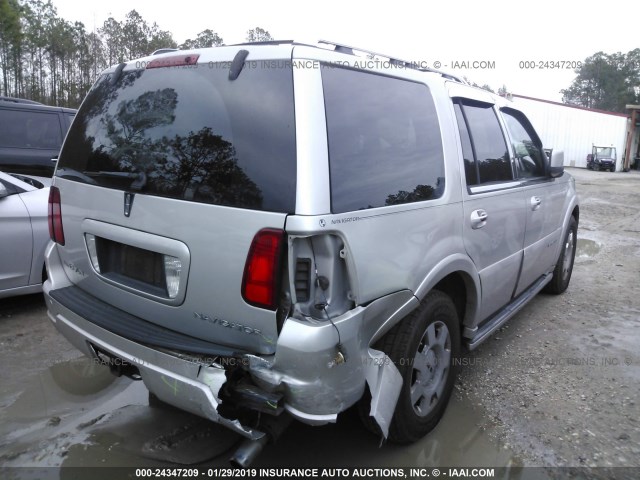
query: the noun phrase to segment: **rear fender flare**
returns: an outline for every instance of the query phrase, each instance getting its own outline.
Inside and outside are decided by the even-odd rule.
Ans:
[[[444,278],[451,274],[459,274],[465,282],[467,302],[465,309],[465,316],[461,321],[461,326],[471,326],[476,324],[476,317],[481,301],[481,286],[479,276],[474,264],[470,258],[463,254],[454,254],[443,259],[434,267],[420,284],[414,293],[414,299],[406,304],[380,326],[372,337],[370,343],[372,345],[414,309],[418,307],[427,294]]]

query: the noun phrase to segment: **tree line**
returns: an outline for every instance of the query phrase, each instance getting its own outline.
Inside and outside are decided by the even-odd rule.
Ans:
[[[620,52],[612,54],[598,52],[583,61],[581,67],[575,70],[577,76],[569,87],[561,91],[564,103],[590,108],[623,113],[627,112],[625,106],[631,104],[636,105],[640,103],[640,47],[625,54]]]
[[[207,47],[222,45],[224,40],[210,28],[203,31],[179,45],[169,31],[161,29],[156,23],[148,24],[136,10],[131,10],[121,22],[110,16],[96,31],[89,31],[82,22],[70,22],[58,16],[56,9],[49,0],[0,0],[0,95],[34,100],[45,104],[77,108],[100,72],[109,66],[131,59],[147,55],[160,48],[179,48],[183,49]],[[267,41],[273,39],[267,30],[257,27],[247,32],[246,41]]]
[[[93,31],[88,31],[83,23],[67,21],[57,15],[56,9],[49,0],[0,0],[0,95],[30,99],[52,105],[74,107],[78,106],[101,71],[109,66],[146,55],[158,49],[167,47],[187,49],[222,45],[224,41],[214,30],[207,29],[180,44],[176,43],[170,31],[162,30],[156,23],[148,24],[136,10],[131,10],[121,22],[111,17]],[[561,90],[564,103],[585,107],[624,113],[626,104],[640,104],[640,47],[627,53],[608,54],[599,52],[587,58],[575,72],[577,76],[568,88]],[[257,27],[247,32],[246,38],[248,42],[273,40],[268,31]],[[503,86],[497,93],[504,95],[507,88]],[[487,84],[480,87],[493,91]]]

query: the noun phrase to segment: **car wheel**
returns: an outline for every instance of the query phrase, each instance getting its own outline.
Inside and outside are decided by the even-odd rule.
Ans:
[[[452,392],[455,379],[455,361],[460,353],[459,321],[456,309],[450,297],[442,292],[433,290],[426,297],[418,308],[386,334],[379,346],[387,354],[397,367],[403,379],[403,383],[389,431],[389,440],[398,443],[411,443],[421,438],[434,428],[442,417]]]
[[[554,270],[552,279],[545,287],[544,291],[549,293],[560,294],[564,292],[568,287],[570,280],[574,263],[577,241],[577,220],[572,216],[569,223],[569,227],[564,239],[561,252]]]
[[[595,171],[599,171],[600,170],[600,166],[598,164],[594,164],[593,166],[593,170]]]

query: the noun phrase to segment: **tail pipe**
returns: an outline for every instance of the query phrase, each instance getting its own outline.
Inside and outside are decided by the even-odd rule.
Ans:
[[[260,429],[265,431],[265,435],[259,439],[255,440],[248,439],[244,440],[238,448],[233,454],[229,460],[232,466],[236,468],[248,468],[262,451],[269,441],[274,442],[278,439],[290,424],[293,418],[285,412],[277,417],[263,417],[264,421],[261,422]]]
[[[240,446],[231,457],[229,461],[234,468],[248,468],[261,452],[269,440],[269,436],[266,435],[257,440],[245,439]]]

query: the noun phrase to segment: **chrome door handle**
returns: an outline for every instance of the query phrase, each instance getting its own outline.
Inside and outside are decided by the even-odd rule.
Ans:
[[[479,209],[472,212],[470,217],[471,223],[471,229],[478,229],[484,227],[488,218],[488,215],[486,211],[482,209]]]
[[[531,196],[530,204],[531,208],[533,211],[537,210],[540,206],[542,202],[540,197],[534,196],[532,198]]]

